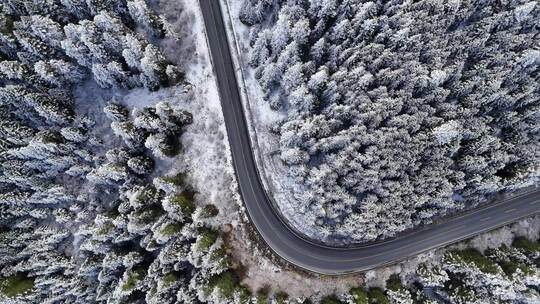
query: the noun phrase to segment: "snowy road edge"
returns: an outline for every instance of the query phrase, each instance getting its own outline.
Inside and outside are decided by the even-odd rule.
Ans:
[[[250,101],[246,86],[244,75],[244,68],[239,58],[240,48],[233,22],[230,7],[229,0],[219,0],[224,13],[226,14],[228,18],[224,18],[226,26],[226,30],[229,46],[232,52],[232,57],[236,75],[241,82],[240,90],[241,94],[241,101],[248,125],[250,139],[251,139],[253,153],[255,157],[257,168],[261,174],[259,174],[265,188],[267,189],[271,189],[271,183],[268,182],[267,175],[263,163],[263,158],[261,155],[261,150],[259,146],[257,133],[256,129],[253,125],[253,114],[249,105]],[[268,194],[272,192],[267,190]]]

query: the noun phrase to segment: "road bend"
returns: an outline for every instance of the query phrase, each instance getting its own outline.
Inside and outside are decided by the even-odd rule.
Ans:
[[[517,220],[540,212],[540,192],[536,190],[514,196],[465,213],[438,224],[434,224],[390,240],[360,246],[353,248],[332,247],[315,244],[290,229],[274,210],[261,182],[253,155],[248,128],[243,108],[219,0],[199,0],[204,20],[214,71],[216,75],[225,123],[231,150],[233,163],[240,192],[250,219],[265,242],[276,254],[296,266],[318,273],[332,275],[364,271],[396,262],[429,250],[447,245],[505,225]]]

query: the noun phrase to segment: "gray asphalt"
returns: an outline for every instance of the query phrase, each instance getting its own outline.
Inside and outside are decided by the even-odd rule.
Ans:
[[[253,156],[246,120],[244,114],[220,6],[219,0],[199,0],[205,24],[214,70],[216,75],[233,162],[239,189],[250,219],[268,246],[278,255],[289,262],[304,269],[323,274],[339,274],[365,271],[382,265],[391,264],[426,251],[449,244],[504,225],[514,221],[540,212],[540,192],[535,189],[466,213],[460,216],[451,218],[443,223],[427,226],[418,231],[408,233],[398,238],[354,248],[344,248],[328,247],[314,244],[293,232],[274,211],[262,185]]]

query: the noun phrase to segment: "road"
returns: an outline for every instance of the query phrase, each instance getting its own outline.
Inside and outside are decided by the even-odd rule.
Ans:
[[[278,255],[292,264],[313,272],[331,275],[365,271],[380,266],[393,263],[432,249],[443,246],[504,225],[524,217],[540,212],[540,192],[537,190],[466,213],[458,217],[454,217],[443,223],[427,226],[421,230],[405,234],[392,240],[351,248],[327,247],[311,243],[291,230],[274,211],[262,185],[252,152],[249,132],[244,114],[220,6],[219,0],[199,0],[202,11],[222,105],[223,113],[231,151],[234,168],[241,195],[251,221],[269,247]]]

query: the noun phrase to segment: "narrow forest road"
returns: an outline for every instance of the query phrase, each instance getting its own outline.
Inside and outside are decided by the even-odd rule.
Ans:
[[[422,229],[388,241],[351,248],[326,247],[312,243],[293,232],[274,211],[261,183],[252,152],[250,138],[240,96],[219,1],[215,0],[199,0],[203,15],[214,68],[216,75],[233,162],[239,188],[250,218],[256,228],[264,240],[273,251],[287,261],[304,269],[323,274],[338,274],[363,271],[404,259],[432,249],[446,245],[504,225],[524,217],[540,212],[540,191],[536,189],[530,192],[520,194],[502,201],[492,203],[488,206],[470,211],[458,217],[454,217],[443,223],[427,226]]]

